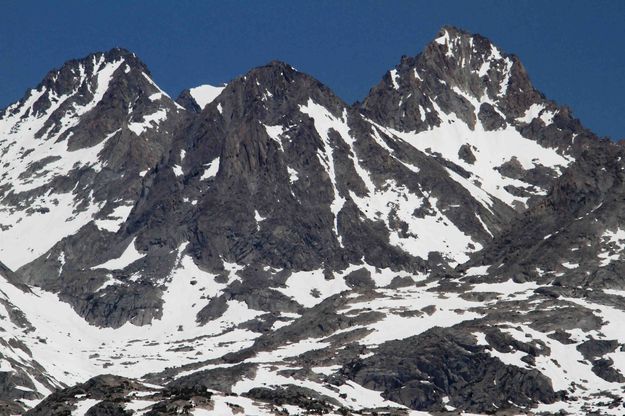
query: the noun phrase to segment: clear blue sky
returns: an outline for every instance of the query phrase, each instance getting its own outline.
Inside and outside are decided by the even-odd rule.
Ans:
[[[417,55],[444,23],[485,35],[506,51],[519,55],[536,86],[550,98],[570,106],[583,123],[597,133],[617,139],[625,137],[625,1],[443,1],[183,1],[56,1],[0,0],[0,108],[19,99],[27,88],[35,86],[48,70],[59,66],[68,59],[81,57],[91,52],[122,46],[134,51],[149,67],[157,83],[175,97],[182,89],[205,83],[221,83],[273,59],[283,60],[325,83],[347,102],[361,100],[385,72],[399,62],[401,55]]]

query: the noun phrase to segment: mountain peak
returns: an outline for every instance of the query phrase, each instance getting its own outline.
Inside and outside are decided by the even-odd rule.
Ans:
[[[78,94],[81,99],[90,95],[97,87],[97,78],[110,79],[122,73],[125,77],[150,77],[150,72],[145,64],[133,53],[125,49],[117,47],[108,51],[92,53],[82,58],[66,61],[61,67],[49,71],[38,86],[28,91],[20,102],[25,102],[35,95],[40,97],[35,104],[33,110],[37,115],[46,110],[61,97]]]
[[[276,60],[272,60],[266,64],[252,69],[242,77],[246,80],[250,79],[259,84],[264,85],[268,82],[284,82],[291,83],[299,75],[304,75],[295,70],[292,66],[284,62]]]
[[[242,116],[248,113],[261,114],[275,118],[275,123],[283,115],[292,111],[297,111],[298,106],[307,103],[309,99],[330,109],[334,112],[340,113],[346,104],[332,92],[329,88],[313,77],[305,73],[298,71],[285,62],[273,60],[265,65],[254,68],[230,82],[213,102],[223,110],[225,114],[229,114],[227,118]]]
[[[443,57],[447,60],[454,60],[456,65],[477,67],[481,77],[487,75],[488,68],[484,65],[493,61],[504,60],[516,60],[516,58],[505,53],[495,45],[487,38],[479,34],[473,34],[453,26],[443,26],[439,31],[434,39],[426,48],[423,55],[438,55],[442,52]]]
[[[123,60],[130,67],[139,69],[147,75],[152,76],[146,64],[133,52],[127,49],[120,47],[115,47],[107,51],[101,53],[104,57],[107,62],[114,62],[119,60]]]
[[[413,57],[403,57],[400,64],[385,74],[380,84],[372,89],[360,107],[368,116],[399,129],[422,131],[441,124],[441,115],[453,113],[473,129],[482,104],[497,108],[503,119],[516,119],[524,116],[532,104],[544,101],[544,97],[534,89],[524,68],[516,56],[506,54],[489,40],[478,34],[472,34],[452,26],[444,26],[422,53]],[[405,110],[398,113],[392,108]],[[379,119],[382,114],[385,120]]]
[[[132,69],[136,69],[144,73],[149,76],[150,72],[146,65],[138,58],[136,54],[124,48],[119,47],[115,47],[107,51],[101,51],[92,53],[82,58],[74,59],[65,62],[60,68],[51,70],[47,75],[44,80],[55,79],[65,71],[71,71],[74,75],[77,69],[81,71],[80,74],[90,75],[96,72],[108,64],[118,63],[122,60],[127,66],[126,73]]]
[[[297,72],[291,65],[283,61],[277,60],[273,60],[258,68],[270,68],[282,70],[285,70],[289,72]]]
[[[452,25],[443,25],[438,31],[435,39],[440,39],[438,38],[447,37],[453,39],[457,38],[470,37],[477,36],[465,30]]]
[[[103,54],[107,55],[112,58],[123,57],[131,57],[136,58],[136,54],[123,47],[114,47],[112,48]]]

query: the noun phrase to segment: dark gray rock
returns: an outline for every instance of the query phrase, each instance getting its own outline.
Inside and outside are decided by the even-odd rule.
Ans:
[[[526,409],[537,403],[551,403],[562,397],[553,391],[550,381],[538,371],[524,369],[504,364],[484,351],[484,347],[476,346],[470,335],[464,335],[449,329],[435,328],[417,336],[383,344],[373,356],[358,360],[343,368],[346,376],[367,388],[382,391],[385,398],[395,401],[416,410],[444,411],[443,398],[449,397],[449,405],[463,411],[486,413],[496,411]]]
[[[375,283],[371,277],[371,273],[365,268],[361,268],[353,271],[346,276],[345,277],[345,281],[347,285],[351,288],[356,291],[365,290],[375,288]]]
[[[119,376],[107,375],[102,375],[93,378],[82,384],[56,391],[47,397],[35,407],[24,414],[31,416],[53,416],[69,415],[81,397],[85,397],[106,402],[111,402],[111,404],[99,406],[98,409],[92,410],[95,406],[88,410],[90,415],[96,416],[113,415],[124,415],[128,413],[118,413],[123,410],[113,404],[125,398],[131,391],[140,391],[145,389],[139,382]]]
[[[341,405],[337,401],[327,396],[324,396],[313,390],[293,385],[271,389],[262,387],[252,389],[245,394],[249,398],[263,402],[267,402],[277,406],[281,406],[285,404],[296,406],[308,412],[315,414],[322,414],[330,412]]]
[[[463,144],[459,149],[458,153],[458,157],[466,162],[466,163],[473,164],[476,160],[475,156],[472,151],[470,145],[466,144]]]
[[[212,298],[207,305],[200,310],[197,315],[197,321],[202,324],[205,324],[210,321],[216,319],[224,314],[228,308],[226,295],[222,295],[217,297]]]
[[[199,371],[187,376],[183,376],[168,384],[168,388],[173,389],[191,389],[201,387],[208,389],[220,391],[226,393],[230,393],[232,385],[244,378],[253,378],[256,373],[256,365],[246,363],[233,366]]]
[[[486,103],[482,103],[479,109],[478,117],[484,127],[487,131],[498,130],[506,127],[506,123],[504,119],[495,109],[491,104]]]
[[[592,369],[593,373],[599,377],[609,382],[621,383],[625,382],[625,376],[617,369],[613,368],[614,360],[607,358],[595,360],[591,363],[593,364]]]
[[[94,405],[87,409],[85,415],[90,416],[130,416],[136,412],[125,409],[125,403],[137,398],[136,393],[140,391],[142,400],[148,399],[154,403],[147,408],[146,415],[169,415],[186,414],[194,408],[212,408],[211,393],[204,387],[198,384],[189,387],[183,386],[168,386],[162,389],[148,388],[137,381],[117,376],[103,375],[94,378],[85,383],[54,392],[34,408],[24,414],[29,415],[62,416],[70,415],[83,400],[92,399],[98,401]]]
[[[175,101],[184,108],[188,111],[195,113],[200,113],[202,110],[195,100],[192,96],[189,89],[185,89],[185,90],[181,92]]]
[[[618,341],[614,340],[599,340],[591,339],[584,342],[576,346],[577,350],[581,352],[585,359],[589,359],[590,360],[605,355],[614,351],[619,347]]]
[[[134,412],[125,410],[122,404],[109,401],[101,401],[89,409],[85,414],[85,416],[131,416]]]

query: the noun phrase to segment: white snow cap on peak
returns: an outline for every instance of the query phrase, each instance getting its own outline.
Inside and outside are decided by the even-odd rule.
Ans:
[[[212,102],[223,90],[226,86],[226,84],[219,86],[214,86],[206,84],[191,89],[189,90],[190,94],[195,101],[202,110],[207,105]]]

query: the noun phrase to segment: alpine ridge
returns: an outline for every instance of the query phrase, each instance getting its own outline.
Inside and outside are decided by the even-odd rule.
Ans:
[[[625,258],[625,157],[623,146],[595,137],[569,110],[537,92],[518,57],[506,53],[482,36],[444,26],[420,55],[402,58],[361,101],[349,106],[318,80],[278,60],[253,69],[222,86],[192,86],[173,99],[157,86],[146,66],[132,52],[119,48],[65,63],[0,114],[0,415],[333,414],[622,414],[625,383],[625,337],[618,326],[625,318]]]

